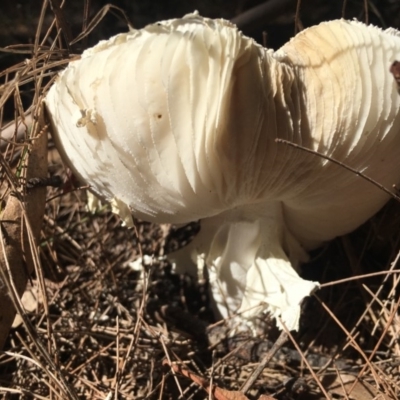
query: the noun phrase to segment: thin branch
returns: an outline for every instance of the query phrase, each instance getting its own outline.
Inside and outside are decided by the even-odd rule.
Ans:
[[[245,394],[249,391],[257,379],[261,374],[267,365],[272,359],[274,356],[282,347],[288,340],[289,336],[288,335],[289,331],[282,330],[278,338],[275,342],[271,348],[265,355],[256,368],[255,368],[241,388],[240,391]]]
[[[280,15],[286,12],[290,6],[295,6],[295,0],[269,0],[246,11],[231,19],[231,22],[237,25],[239,29],[244,30],[250,30],[255,31],[263,28],[269,22]]]
[[[350,277],[322,284],[320,284],[320,288],[323,288],[340,284],[345,283],[356,280],[371,278],[376,276],[393,274],[400,273],[400,269],[395,269],[397,270],[387,271],[383,271],[372,273],[355,276]]]
[[[400,202],[400,197],[376,181],[359,171],[353,168],[348,166],[342,162],[313,150],[294,143],[283,139],[277,138],[274,142],[285,144],[295,148],[317,156],[324,159],[329,161],[361,177],[375,186],[389,195],[393,198]]]

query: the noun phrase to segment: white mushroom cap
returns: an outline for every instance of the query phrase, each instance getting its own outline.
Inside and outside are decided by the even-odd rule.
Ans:
[[[264,310],[281,317],[289,329],[297,329],[301,300],[318,287],[318,283],[302,280],[293,268],[307,259],[306,250],[355,228],[377,211],[387,201],[388,196],[355,174],[316,156],[275,142],[275,138],[282,138],[331,156],[363,172],[388,187],[400,181],[400,96],[389,68],[400,49],[400,36],[355,22],[334,21],[303,31],[277,52],[268,51],[243,35],[228,21],[212,20],[191,14],[181,19],[167,21],[114,37],[85,52],[80,60],[71,63],[48,93],[46,100],[56,142],[65,159],[77,176],[90,185],[94,193],[111,202],[125,219],[132,213],[142,219],[163,223],[183,223],[202,219],[202,230],[190,245],[173,256],[182,267],[202,259],[208,264],[216,307],[224,317],[239,308],[248,318]]]
[[[255,140],[243,136],[242,132],[248,129],[250,135],[259,135],[262,119],[261,110],[265,109],[265,97],[262,90],[264,49],[250,39],[242,36],[232,24],[223,20],[209,20],[193,14],[181,19],[155,24],[141,30],[119,35],[86,51],[80,60],[71,63],[48,93],[46,102],[54,126],[55,136],[75,173],[85,182],[89,182],[93,191],[106,200],[129,206],[137,216],[147,220],[177,223],[192,221],[217,214],[247,200],[249,194],[237,188],[243,184],[243,172],[239,174],[245,162],[237,151],[238,143],[250,152],[254,150]],[[234,128],[227,115],[236,112],[237,120]],[[255,120],[250,107],[255,107],[260,117]],[[258,182],[254,182],[252,190],[258,190]],[[257,192],[249,195],[257,198]]]
[[[395,80],[389,70],[392,63],[400,54],[400,32],[390,29],[386,31],[354,21],[338,20],[324,23],[301,32],[274,55],[292,67],[295,72],[297,82],[302,85],[302,114],[307,116],[306,123],[313,141],[311,148],[342,162],[368,176],[389,189],[400,181],[400,112],[400,98]],[[285,218],[293,234],[307,247],[349,232],[364,222],[380,209],[389,198],[384,192],[360,177],[326,160],[320,159],[317,172],[301,182],[299,190],[291,198],[284,201]]]

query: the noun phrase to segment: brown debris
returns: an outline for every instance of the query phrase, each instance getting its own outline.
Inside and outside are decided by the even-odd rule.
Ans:
[[[32,249],[37,247],[45,208],[46,188],[36,188],[32,190],[27,190],[26,193],[12,194],[8,197],[6,208],[2,214],[0,258],[2,284],[0,291],[0,349],[2,349],[14,319],[16,311],[13,302],[13,297],[16,295],[21,297],[24,291],[29,277],[34,270],[37,259],[36,251]],[[42,178],[47,177],[47,130],[41,117],[41,122],[37,127],[37,132],[33,139],[33,143],[30,147],[26,171],[26,180],[37,177]]]

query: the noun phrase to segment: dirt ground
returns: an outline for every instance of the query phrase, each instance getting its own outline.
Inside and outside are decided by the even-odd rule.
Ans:
[[[384,272],[398,268],[400,205],[393,200],[369,221],[354,232],[312,252],[311,261],[302,267],[304,277],[321,282],[324,287],[305,302],[300,329],[266,368],[246,396],[237,392],[280,334],[268,317],[260,316],[260,331],[255,338],[251,333],[232,336],[222,321],[216,321],[209,305],[208,283],[187,275],[176,274],[164,256],[188,243],[200,229],[198,222],[182,228],[135,221],[135,229],[126,229],[106,204],[88,212],[86,188],[78,183],[64,166],[50,138],[47,157],[49,177],[57,176],[47,188],[44,217],[39,238],[39,253],[24,295],[24,316],[16,321],[0,354],[0,393],[4,399],[148,399],[286,400],[353,399],[359,400],[396,399],[400,396],[399,298],[398,273]],[[8,123],[23,115],[27,126],[51,78],[66,65],[69,58],[101,40],[127,29],[126,18],[136,29],[159,20],[181,16],[196,9],[204,16],[232,19],[246,33],[262,43],[267,31],[267,46],[277,49],[298,31],[321,22],[345,16],[385,27],[400,28],[400,1],[394,0],[339,0],[267,1],[269,8],[249,16],[246,12],[263,2],[239,0],[229,2],[218,0],[114,1],[115,8],[107,8],[105,1],[67,0],[57,12],[58,1],[24,1],[0,4],[0,127],[3,136]],[[23,172],[31,130],[22,128],[22,137],[12,125],[9,141],[2,140],[0,168],[2,212],[13,192],[30,193]],[[99,22],[87,36],[70,47],[66,44],[88,27],[97,13]],[[48,53],[53,42],[59,43],[57,52]],[[350,277],[376,273],[371,277],[354,280]],[[206,393],[211,384],[215,386],[212,394]],[[57,38],[57,27],[63,32]]]

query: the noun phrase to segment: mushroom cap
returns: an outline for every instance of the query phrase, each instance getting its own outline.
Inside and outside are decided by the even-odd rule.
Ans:
[[[257,193],[259,176],[254,176],[253,155],[259,144],[254,136],[260,135],[265,106],[263,66],[266,51],[251,39],[244,36],[231,24],[224,20],[213,20],[191,14],[181,19],[166,21],[111,38],[84,52],[81,59],[70,63],[49,91],[46,100],[55,139],[70,167],[81,180],[89,184],[94,193],[122,208],[128,206],[137,217],[157,222],[183,223],[214,215],[254,197],[256,202],[258,194],[243,190],[243,186],[252,186]],[[235,123],[229,120],[235,114]]]
[[[277,58],[291,66],[295,72],[296,80],[301,87],[302,116],[308,116],[303,120],[312,138],[311,149],[337,160],[361,172],[389,189],[400,182],[400,98],[397,85],[390,71],[390,66],[400,54],[400,32],[393,29],[384,30],[355,21],[336,20],[324,23],[301,32],[274,54]],[[377,212],[390,197],[361,177],[325,159],[320,159],[314,172],[305,179],[299,177],[302,183],[284,202],[285,220],[291,231],[306,247],[314,247],[318,243],[353,230]]]
[[[214,20],[191,14],[181,19],[169,20],[111,38],[86,51],[80,60],[72,62],[49,91],[46,101],[56,141],[70,167],[99,196],[111,202],[127,217],[131,213],[146,220],[166,223],[184,223],[212,216],[239,207],[248,206],[258,210],[261,203],[279,202],[283,204],[286,224],[306,248],[314,247],[320,242],[351,231],[375,213],[388,199],[387,195],[358,176],[326,160],[274,142],[277,137],[311,148],[355,168],[389,188],[400,181],[400,144],[400,96],[389,68],[400,48],[400,38],[397,30],[386,31],[360,23],[341,20],[328,22],[303,31],[277,52],[268,51],[240,33],[235,26],[224,20]]]

